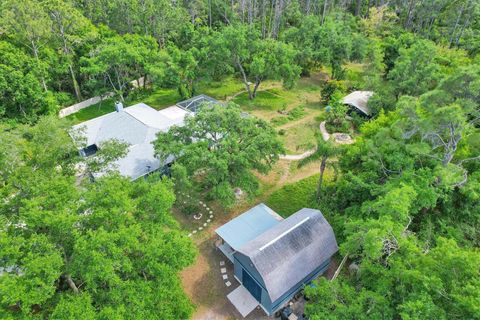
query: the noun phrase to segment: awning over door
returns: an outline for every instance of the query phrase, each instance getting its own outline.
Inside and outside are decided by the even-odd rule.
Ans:
[[[243,317],[245,317],[255,309],[259,304],[259,303],[242,284],[240,286],[230,293],[227,297]]]

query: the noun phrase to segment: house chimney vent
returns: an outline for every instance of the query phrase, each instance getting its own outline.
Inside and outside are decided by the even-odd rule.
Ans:
[[[123,103],[119,101],[117,101],[116,100],[115,105],[116,112],[120,112],[123,111]]]

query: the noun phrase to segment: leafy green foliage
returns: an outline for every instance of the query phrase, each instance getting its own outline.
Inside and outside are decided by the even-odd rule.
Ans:
[[[226,106],[203,107],[194,117],[188,117],[183,127],[174,127],[165,133],[158,133],[157,138],[154,144],[157,156],[162,160],[171,155],[176,158],[176,162],[185,167],[191,180],[195,182],[199,180],[204,190],[208,191],[210,196],[221,201],[225,205],[232,205],[235,199],[233,191],[237,186],[252,195],[258,187],[257,178],[253,175],[252,170],[266,174],[278,159],[279,155],[283,152],[283,148],[274,129],[264,121],[250,116],[244,116],[238,107],[231,104]]]
[[[193,262],[195,249],[190,239],[180,230],[169,211],[175,200],[171,182],[155,176],[134,183],[113,173],[97,180],[93,183],[75,177],[75,169],[81,161],[62,123],[57,120],[44,118],[34,127],[7,128],[15,134],[2,130],[2,152],[8,160],[16,159],[16,166],[2,172],[1,194],[4,199],[0,207],[0,220],[5,227],[0,232],[0,250],[3,272],[0,278],[0,306],[3,314],[11,317],[68,319],[121,318],[125,319],[156,318],[159,311],[165,319],[189,318],[194,308],[182,290],[177,272]],[[104,165],[119,157],[117,144],[110,150],[104,149]]]
[[[389,78],[395,83],[395,89],[397,96],[401,94],[414,95],[418,95],[424,93],[429,90],[434,88],[439,78],[440,65],[435,61],[437,53],[435,47],[432,42],[424,41],[418,41],[409,48],[407,49],[400,48],[399,53],[399,57],[396,59],[394,67],[389,74]]]
[[[314,190],[320,183],[316,176],[276,191],[267,203],[286,216],[303,207],[320,206],[333,225],[343,254],[358,265],[358,272],[341,274],[334,282],[321,281],[306,292],[311,298],[306,309],[311,319],[399,319],[478,319],[480,221],[479,124],[479,1],[346,1],[239,1],[225,2],[199,0],[184,2],[161,0],[68,0],[5,0],[0,3],[0,114],[9,124],[39,122],[35,127],[0,125],[0,223],[0,261],[5,271],[0,278],[0,307],[5,318],[189,319],[193,308],[181,288],[177,272],[193,260],[194,246],[178,229],[168,210],[175,200],[172,190],[200,189],[228,205],[234,203],[232,189],[238,186],[254,195],[258,182],[252,171],[267,172],[283,150],[272,128],[260,120],[240,117],[239,110],[207,111],[183,129],[177,128],[160,138],[156,150],[176,155],[184,170],[173,171],[174,185],[157,177],[134,184],[113,174],[92,184],[75,175],[80,160],[63,123],[41,116],[56,112],[58,106],[112,90],[127,102],[143,99],[150,87],[155,91],[144,101],[159,109],[201,91],[222,99],[239,91],[238,84],[219,89],[218,83],[241,79],[246,91],[233,99],[247,109],[282,110],[288,101],[272,89],[257,90],[267,80],[281,80],[287,90],[294,86],[300,75],[322,70],[335,79],[344,79],[350,88],[337,88],[329,78],[321,93],[323,99],[334,107],[327,121],[333,130],[351,130],[339,101],[347,89],[370,90],[376,92],[368,103],[375,118],[362,124],[355,144],[345,148],[345,154],[335,156],[322,144],[314,155],[338,165],[338,180],[321,188],[320,204],[315,202]],[[124,153],[125,145],[113,141],[88,165],[99,171]],[[76,121],[112,111],[110,102],[80,112]],[[130,82],[143,76],[148,80],[143,88],[134,89]],[[291,118],[302,116],[296,110]]]
[[[271,39],[262,39],[256,30],[242,25],[233,25],[225,27],[218,35],[218,39],[212,49],[225,54],[221,59],[240,72],[245,88],[248,93],[249,99],[255,98],[257,90],[261,82],[268,79],[281,80],[286,88],[293,88],[300,75],[300,68],[294,62],[294,57],[296,52],[292,45]],[[250,87],[253,81],[253,89]],[[224,50],[217,50],[218,47]]]
[[[117,36],[109,38],[94,50],[89,57],[83,57],[81,61],[82,65],[81,72],[90,76],[95,85],[99,87],[104,83],[104,87],[113,90],[123,100],[131,81],[147,75],[148,70],[152,69],[158,58],[157,46],[153,38],[127,34],[123,36]]]
[[[478,108],[477,94],[472,90],[480,75],[475,66],[468,71],[461,69],[440,81],[433,90],[428,91],[434,83],[413,89],[424,93],[418,97],[401,96],[394,111],[387,114],[381,112],[375,120],[364,124],[357,142],[346,149],[346,153],[340,160],[341,177],[334,187],[327,189],[328,207],[334,208],[341,216],[333,220],[335,229],[343,240],[340,251],[358,265],[358,271],[330,282],[320,281],[317,288],[308,288],[307,293],[315,298],[307,307],[307,312],[313,318],[325,317],[335,319],[357,314],[367,318],[406,318],[475,319],[480,316],[478,308],[472,307],[471,301],[478,300],[478,268],[472,266],[480,259],[476,233],[468,226],[479,225],[470,205],[479,203],[472,187],[477,184],[479,146],[469,143],[469,137],[478,130],[474,125]],[[421,67],[403,74],[405,82],[416,81],[416,69],[421,73],[427,71]],[[407,61],[400,55],[392,73]],[[464,198],[471,189],[473,198]],[[349,219],[345,224],[341,217]]]
[[[0,116],[11,118],[18,118],[24,121],[28,121],[35,120],[38,115],[48,113],[55,110],[56,105],[55,98],[50,93],[44,92],[39,76],[41,73],[41,68],[36,61],[27,55],[21,50],[6,42],[0,40]]]

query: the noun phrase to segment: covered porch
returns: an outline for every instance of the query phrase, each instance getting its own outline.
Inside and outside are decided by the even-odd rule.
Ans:
[[[220,250],[223,254],[229,261],[233,263],[234,262],[233,255],[235,252],[235,250],[226,242],[221,238],[219,238],[216,242],[215,244],[218,250]]]

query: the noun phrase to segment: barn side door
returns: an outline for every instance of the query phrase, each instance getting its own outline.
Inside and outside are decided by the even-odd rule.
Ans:
[[[242,278],[244,287],[249,291],[256,300],[260,302],[261,300],[261,288],[253,278],[242,268]]]

